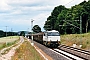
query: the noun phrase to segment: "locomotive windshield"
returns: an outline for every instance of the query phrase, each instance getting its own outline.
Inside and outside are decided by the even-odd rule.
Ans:
[[[48,32],[48,36],[60,36],[59,32]]]

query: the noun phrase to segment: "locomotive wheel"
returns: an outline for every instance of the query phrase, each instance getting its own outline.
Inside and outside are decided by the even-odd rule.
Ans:
[[[43,42],[44,45],[47,46],[47,42]]]

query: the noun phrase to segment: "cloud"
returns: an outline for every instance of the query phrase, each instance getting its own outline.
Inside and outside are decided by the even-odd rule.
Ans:
[[[77,0],[79,1],[75,0],[1,0],[0,3],[0,25],[5,25],[6,26],[7,25],[15,27],[13,28],[17,30],[26,28],[26,27],[30,26],[31,22],[30,23],[31,19],[32,19],[36,20],[34,22],[34,26],[36,24],[40,26],[42,29],[44,25],[44,24],[47,19],[48,15],[49,17],[51,13],[54,8],[55,7],[61,5],[65,5],[65,6],[70,8],[72,6],[76,4],[78,4],[82,1],[84,0]],[[16,27],[21,26],[18,28]],[[23,26],[25,27],[22,27]]]
[[[15,6],[27,6],[30,5],[28,6],[32,5],[31,6],[39,4],[39,5],[42,4],[43,0],[8,0],[8,4]]]
[[[16,20],[0,20],[0,23],[4,23],[0,25],[3,25],[5,22],[6,26],[12,25],[15,25],[19,27],[20,26],[25,26],[30,25],[30,20],[23,20],[23,21],[20,19]]]
[[[35,21],[34,22],[33,21],[34,25],[39,25],[43,31],[43,27],[45,23],[45,21],[46,21],[48,16],[50,16],[50,13],[46,12],[39,14],[34,17],[31,18]]]
[[[22,10],[26,10],[35,11],[47,11],[53,9],[53,7],[48,5],[46,6],[37,6],[25,7],[21,7]]]
[[[20,25],[24,25],[22,26],[29,25],[30,24],[30,20],[22,20],[24,21],[20,20],[10,20],[9,22],[13,23],[11,24]]]
[[[20,10],[15,10],[10,14],[22,14],[22,11]]]
[[[6,11],[12,9],[12,7],[11,6],[7,4],[7,0],[1,0],[0,3],[0,10],[2,11]]]

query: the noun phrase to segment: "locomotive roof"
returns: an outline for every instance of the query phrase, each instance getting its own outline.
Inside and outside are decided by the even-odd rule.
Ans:
[[[43,35],[45,33],[41,32],[40,33],[32,34],[33,35]]]
[[[45,31],[48,32],[59,32],[55,30],[50,30],[52,31]]]

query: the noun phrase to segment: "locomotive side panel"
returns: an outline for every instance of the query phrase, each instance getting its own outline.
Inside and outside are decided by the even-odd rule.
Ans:
[[[59,46],[60,42],[60,35],[58,31],[54,30],[50,31],[47,31],[43,33],[44,32],[41,33],[33,34],[33,38],[34,40],[47,46],[54,47],[55,47]]]
[[[41,43],[43,43],[43,35],[38,35],[38,41]]]
[[[33,35],[34,40],[40,43],[43,43],[43,33],[38,33]]]

